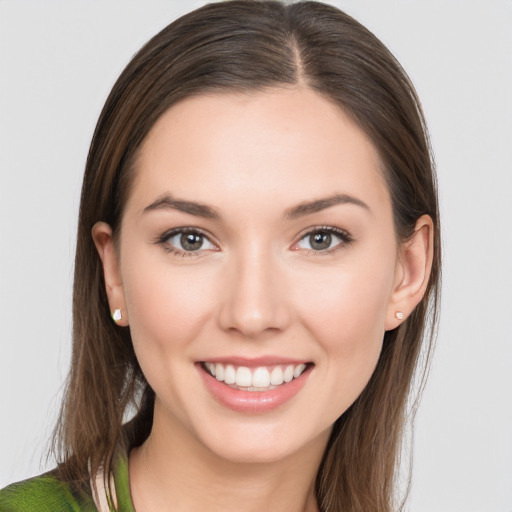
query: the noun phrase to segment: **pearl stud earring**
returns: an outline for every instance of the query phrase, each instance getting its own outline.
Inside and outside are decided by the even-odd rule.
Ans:
[[[404,316],[403,312],[402,311],[398,311],[395,313],[395,317],[399,320],[402,320]]]
[[[112,318],[116,323],[122,319],[122,313],[120,308],[118,308],[114,310],[112,314]]]

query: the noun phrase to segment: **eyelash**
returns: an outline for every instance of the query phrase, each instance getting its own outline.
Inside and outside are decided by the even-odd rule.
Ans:
[[[207,240],[210,244],[215,245],[203,231],[197,228],[189,227],[183,227],[181,228],[176,228],[166,232],[159,237],[155,242],[156,244],[161,246],[168,252],[176,256],[184,257],[197,257],[205,250],[189,251],[183,250],[170,245],[169,240],[175,236],[186,234],[192,234],[200,236],[205,240]]]
[[[299,240],[292,245],[295,246],[308,237],[311,237],[313,234],[322,233],[335,236],[341,240],[333,247],[323,250],[315,250],[311,249],[307,251],[306,255],[323,256],[333,254],[351,244],[354,240],[351,234],[345,230],[340,229],[332,226],[318,226],[310,228],[300,236]]]
[[[318,233],[323,233],[329,235],[333,235],[342,240],[333,247],[323,250],[317,250],[309,249],[306,254],[315,256],[330,255],[347,246],[353,242],[353,238],[347,231],[331,226],[317,226],[309,229],[301,235],[297,242],[293,243],[293,248],[306,238]],[[206,249],[200,249],[196,251],[188,251],[171,246],[168,240],[178,235],[191,234],[200,236],[214,246],[217,247],[203,231],[197,228],[189,227],[182,227],[173,229],[164,233],[154,241],[156,244],[161,246],[168,252],[176,256],[184,257],[198,257]]]

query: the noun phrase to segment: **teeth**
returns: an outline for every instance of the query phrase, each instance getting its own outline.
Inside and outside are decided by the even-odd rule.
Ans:
[[[271,389],[284,383],[287,383],[300,376],[306,368],[306,364],[280,366],[276,366],[269,368],[265,367],[261,367],[251,370],[250,368],[242,366],[236,368],[232,365],[224,365],[220,363],[215,364],[211,363],[205,363],[204,365],[208,372],[219,381],[224,382],[229,385],[235,385],[250,391],[257,391],[265,389]]]
[[[236,372],[236,381],[235,381],[237,386],[246,387],[248,387],[252,385],[252,375],[250,369],[246,367],[239,367]]]
[[[293,372],[293,376],[294,378],[298,378],[302,373],[305,370],[306,366],[305,364],[301,364],[294,368]]]
[[[216,364],[215,367],[215,376],[218,381],[223,381],[224,379],[224,367],[220,364]]]
[[[267,368],[261,367],[255,370],[252,376],[252,387],[269,387],[271,382],[270,379],[270,374]]]
[[[283,376],[283,378],[284,382],[288,383],[289,382],[293,379],[294,373],[294,369],[293,365],[288,365],[285,370]]]
[[[272,385],[280,385],[284,382],[283,377],[283,372],[281,368],[279,367],[275,367],[272,371],[271,375],[270,376],[270,381]]]
[[[231,365],[227,365],[224,372],[224,382],[227,384],[235,384],[236,382],[236,372],[233,366]]]

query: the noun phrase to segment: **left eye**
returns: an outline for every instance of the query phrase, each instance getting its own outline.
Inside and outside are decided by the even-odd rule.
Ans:
[[[166,243],[176,249],[183,252],[194,252],[202,250],[210,250],[215,248],[214,244],[208,240],[206,236],[199,232],[193,231],[179,231],[167,237]]]
[[[349,238],[347,234],[330,229],[319,229],[310,232],[300,239],[300,240],[297,244],[297,248],[318,252],[327,251],[336,247],[344,242],[348,242]]]

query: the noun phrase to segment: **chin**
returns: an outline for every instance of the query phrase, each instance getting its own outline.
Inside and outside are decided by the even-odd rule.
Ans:
[[[277,427],[266,425],[249,425],[242,423],[238,428],[222,429],[220,434],[215,436],[213,430],[201,439],[202,444],[211,452],[220,458],[233,463],[244,464],[261,464],[276,463],[308,452],[310,447],[317,447],[319,443],[326,444],[331,431],[330,427],[316,435],[312,432],[295,430],[288,428]]]

